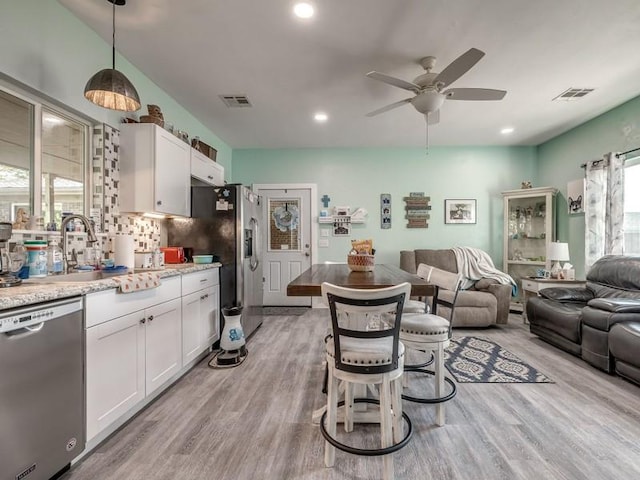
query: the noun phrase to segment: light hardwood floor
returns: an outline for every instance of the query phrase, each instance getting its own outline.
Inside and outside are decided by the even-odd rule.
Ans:
[[[380,479],[383,461],[375,457],[358,457],[337,451],[335,468],[325,469],[323,461],[324,442],[317,425],[312,425],[311,412],[326,402],[320,391],[323,374],[322,340],[327,327],[327,310],[312,310],[302,316],[265,316],[264,324],[248,342],[249,356],[242,366],[226,370],[209,369],[205,360],[62,478],[66,480],[99,479],[218,479],[222,480],[343,479]],[[532,336],[517,315],[512,315],[508,326],[477,330],[454,330],[454,336],[469,334],[492,339],[550,377],[554,384],[458,384],[458,395],[447,404],[447,425],[434,427],[434,406],[405,403],[405,409],[413,420],[415,432],[409,446],[394,454],[396,479],[479,480],[510,479],[594,479],[640,479],[640,387],[601,372]],[[373,444],[380,438],[377,428],[357,424],[355,432],[341,438]]]

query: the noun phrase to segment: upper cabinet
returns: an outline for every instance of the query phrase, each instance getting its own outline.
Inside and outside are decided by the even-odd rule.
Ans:
[[[207,184],[218,186],[224,185],[224,167],[223,167],[205,155],[197,150],[192,148],[191,151],[191,176]]]
[[[121,212],[156,213],[190,217],[190,193],[191,147],[181,140],[162,128],[154,124],[122,124],[121,128],[120,157],[120,208]]]
[[[549,187],[541,187],[508,191],[502,192],[504,204],[504,233],[503,266],[504,271],[513,277],[520,286],[522,277],[535,276],[538,269],[550,269],[550,261],[547,257],[548,244],[555,240],[555,207],[554,202],[557,189]]]

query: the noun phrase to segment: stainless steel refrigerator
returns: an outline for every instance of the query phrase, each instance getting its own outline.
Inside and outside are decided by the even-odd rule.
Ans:
[[[193,254],[214,254],[222,264],[220,272],[221,306],[243,305],[241,321],[246,338],[249,337],[262,323],[263,280],[260,247],[261,222],[263,218],[263,207],[260,197],[246,187],[239,184],[231,184],[223,187],[199,186],[191,186],[191,219],[170,219],[166,223],[168,245],[193,248]]]

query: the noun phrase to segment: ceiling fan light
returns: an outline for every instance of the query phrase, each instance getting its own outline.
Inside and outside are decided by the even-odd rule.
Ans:
[[[438,92],[434,91],[425,91],[412,99],[411,102],[418,112],[423,114],[432,113],[438,110],[442,105],[445,99],[445,96]]]
[[[114,69],[103,69],[91,77],[85,86],[84,93],[85,98],[93,103],[108,109],[123,111],[135,111],[140,109],[141,105],[138,93],[133,85],[124,74]]]

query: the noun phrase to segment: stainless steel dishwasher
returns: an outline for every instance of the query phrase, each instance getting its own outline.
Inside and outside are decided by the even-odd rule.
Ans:
[[[85,447],[84,356],[83,303],[80,296],[68,299],[0,312],[0,480],[39,480],[48,479],[67,468],[72,460],[80,454]]]

